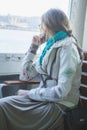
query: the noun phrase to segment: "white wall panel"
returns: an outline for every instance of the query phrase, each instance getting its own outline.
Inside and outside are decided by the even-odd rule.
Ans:
[[[0,54],[0,75],[6,75],[15,74],[19,74],[22,60],[24,56],[24,54]]]

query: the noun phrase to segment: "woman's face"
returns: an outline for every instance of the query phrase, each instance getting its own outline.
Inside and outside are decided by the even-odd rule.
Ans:
[[[40,25],[40,34],[44,35],[46,32],[46,27],[42,22]]]
[[[40,33],[42,36],[46,36],[45,37],[46,42],[50,37],[49,38],[49,33],[48,29],[45,24],[41,23],[40,28]]]

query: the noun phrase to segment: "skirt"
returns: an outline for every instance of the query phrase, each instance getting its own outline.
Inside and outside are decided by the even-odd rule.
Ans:
[[[0,130],[63,130],[63,117],[62,113],[59,108],[59,105],[56,103],[48,101],[36,101],[31,99],[27,96],[11,96],[7,97],[0,99]]]

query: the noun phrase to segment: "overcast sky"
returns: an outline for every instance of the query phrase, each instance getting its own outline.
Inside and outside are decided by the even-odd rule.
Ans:
[[[68,8],[68,1],[70,0],[0,0],[0,15],[5,15],[9,14],[13,15],[26,16],[41,16],[47,9],[55,7],[57,8],[57,7],[65,11],[66,15],[67,14]]]

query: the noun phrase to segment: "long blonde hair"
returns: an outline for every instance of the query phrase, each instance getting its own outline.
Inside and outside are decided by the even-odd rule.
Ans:
[[[56,33],[60,31],[64,31],[68,33],[70,35],[72,35],[72,31],[70,26],[68,18],[64,12],[62,10],[58,9],[52,9],[54,8],[50,9],[45,13],[42,15],[42,22],[49,30],[55,34]]]

